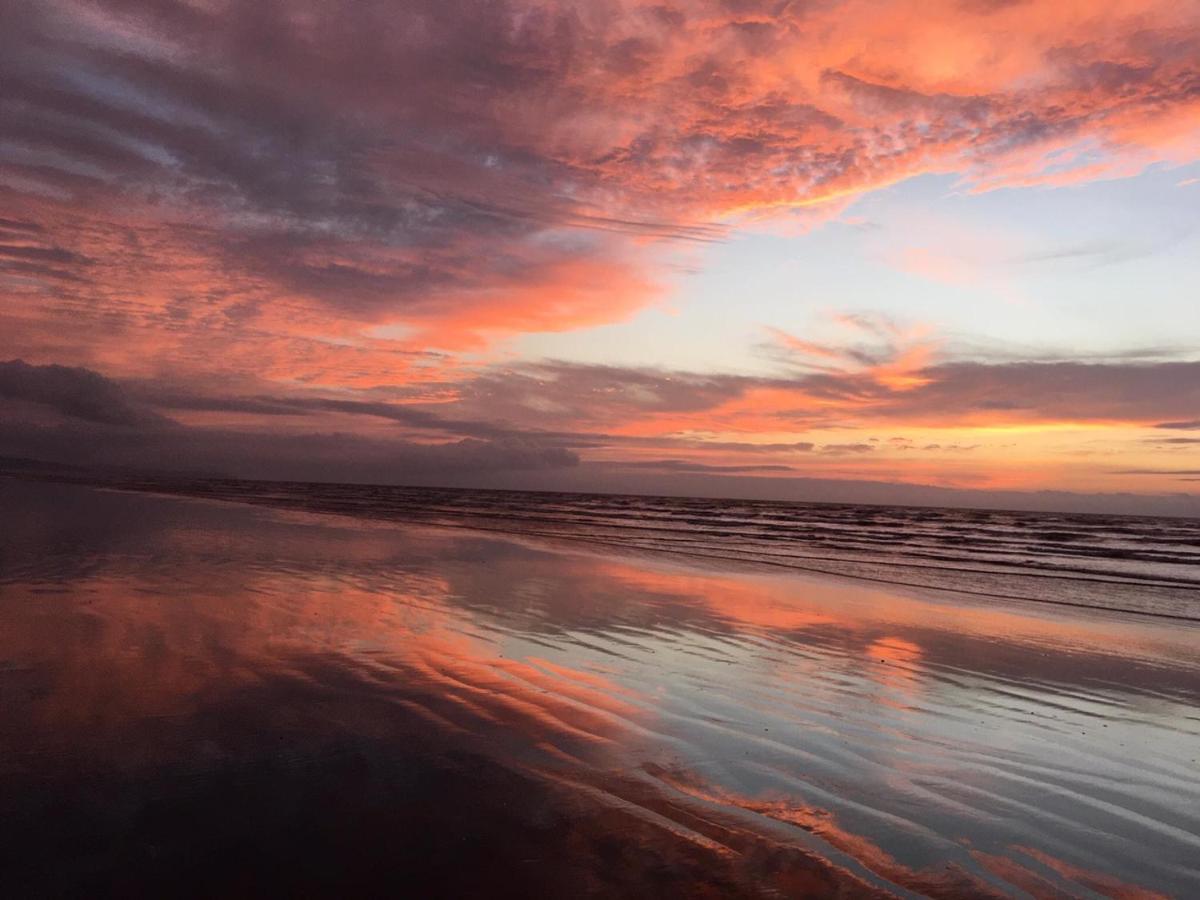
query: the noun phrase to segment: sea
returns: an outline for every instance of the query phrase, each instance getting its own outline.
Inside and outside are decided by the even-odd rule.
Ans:
[[[1200,522],[1179,519],[317,484],[30,472],[0,479],[0,897],[733,897],[1138,898],[1200,895]]]
[[[220,479],[115,479],[112,487],[382,520],[516,534],[634,552],[665,554],[689,559],[845,577],[880,584],[951,591],[996,600],[1084,607],[1200,621],[1200,519],[1115,515],[575,493],[559,493]]]

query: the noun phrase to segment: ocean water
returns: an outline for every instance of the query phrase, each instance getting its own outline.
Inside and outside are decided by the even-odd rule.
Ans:
[[[1064,516],[207,482],[126,484],[131,490],[0,480],[0,896],[792,896],[1077,897],[1200,896],[1200,626],[1193,624],[1196,523]]]
[[[590,545],[821,574],[843,575],[882,584],[945,589],[992,598],[1141,612],[1200,622],[1200,520],[1173,518],[681,498],[221,480],[124,482],[124,487],[375,519],[454,526],[586,543]]]

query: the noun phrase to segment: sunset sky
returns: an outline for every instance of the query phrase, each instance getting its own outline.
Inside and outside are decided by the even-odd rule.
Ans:
[[[997,502],[1200,512],[1200,3],[1175,0],[783,0],[553,2],[172,0],[0,0],[0,456],[283,478],[905,502]]]

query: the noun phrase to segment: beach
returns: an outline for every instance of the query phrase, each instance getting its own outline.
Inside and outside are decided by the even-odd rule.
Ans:
[[[136,491],[0,477],[0,892],[5,896],[686,896],[1183,897],[1200,895],[1200,632],[1187,554],[1101,572],[1030,550],[939,582],[847,569],[881,562],[870,548],[822,573],[725,552],[704,522],[705,545],[690,555],[664,541],[600,540],[593,522],[554,530],[505,523],[503,502],[493,503],[485,529],[475,499],[470,521],[381,515],[295,502],[296,491],[238,499],[225,490]],[[1041,575],[1070,580],[1055,594],[1020,573],[1042,561]],[[1132,519],[1125,536],[1160,532]]]

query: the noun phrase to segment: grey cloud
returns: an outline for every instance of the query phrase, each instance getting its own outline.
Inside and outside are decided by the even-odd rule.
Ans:
[[[600,243],[581,236],[573,245],[544,241],[546,231],[568,227],[581,234],[625,233],[697,241],[721,239],[722,226],[600,213],[585,200],[599,185],[581,170],[552,158],[509,128],[507,108],[522,97],[552,95],[586,43],[589,53],[604,52],[602,44],[582,40],[583,22],[568,9],[530,13],[506,3],[469,6],[425,0],[403,5],[367,0],[345,10],[318,3],[267,4],[212,13],[187,4],[150,1],[110,3],[96,14],[135,24],[148,41],[137,48],[101,35],[86,20],[34,3],[7,3],[0,57],[7,139],[28,152],[9,171],[76,200],[105,228],[127,202],[183,203],[202,213],[175,236],[246,278],[263,279],[362,318],[427,302],[438,292],[514,275],[513,266],[531,252],[539,265],[599,252]],[[85,257],[71,246],[13,248],[17,273],[81,280]],[[32,234],[45,230],[39,222],[7,217],[0,227]],[[169,52],[152,52],[159,35],[168,36]]]
[[[13,219],[0,217],[0,232],[6,232],[25,235],[42,233],[45,229],[40,224],[30,221]]]
[[[1086,362],[981,364],[963,362],[930,367],[920,373],[929,383],[908,391],[896,392],[856,385],[863,395],[875,397],[879,414],[940,416],[944,421],[974,408],[1006,409],[1018,401],[1027,414],[1036,418],[1071,420],[1145,419],[1177,415],[1200,407],[1200,362],[1122,363],[1090,363]]]
[[[651,460],[621,461],[610,464],[623,469],[650,469],[675,472],[714,473],[731,474],[735,473],[750,474],[760,472],[785,472],[794,471],[793,467],[779,464],[715,465],[677,459],[664,459],[660,460]]]
[[[12,418],[0,425],[0,453],[69,463],[159,469],[216,471],[260,477],[378,479],[395,482],[415,473],[425,478],[448,472],[570,467],[579,464],[578,455],[560,440],[480,422],[446,420],[430,412],[387,403],[311,397],[204,397],[137,384],[132,391],[91,369],[50,365],[33,365],[14,360],[0,363],[0,398],[39,405],[66,417],[67,423],[50,427]],[[184,426],[154,411],[153,406],[187,410],[243,412],[268,416],[336,412],[386,418],[418,429],[459,436],[459,440],[422,442],[373,438],[337,432],[289,432]]]
[[[968,419],[981,410],[1019,413],[1026,419],[1102,421],[1183,416],[1200,407],[1200,361],[1146,362],[952,362],[929,367],[916,373],[927,383],[905,390],[895,390],[874,380],[869,373],[808,372],[780,378],[592,365],[550,361],[489,370],[453,386],[460,397],[454,408],[468,419],[502,419],[517,428],[559,428],[565,421],[584,431],[603,423],[659,413],[704,413],[759,387],[797,392],[796,407],[776,411],[800,429],[832,425],[829,411],[805,404],[805,394],[825,400],[854,400],[853,417],[869,420],[900,419],[945,423]],[[1166,421],[1156,427],[1177,429],[1200,428],[1200,422]]]
[[[289,433],[182,427],[172,429],[120,428],[74,424],[51,428],[27,425],[17,428],[0,425],[0,456],[28,458],[83,466],[130,469],[147,472],[188,472],[271,479],[393,483],[434,479],[467,473],[474,475],[516,470],[547,470],[573,467],[579,464],[578,456],[566,448],[542,445],[531,439],[510,438],[494,440],[463,439],[455,442],[420,443],[364,437],[345,433]]]
[[[439,431],[468,437],[492,439],[514,437],[517,431],[492,422],[446,418],[422,408],[396,403],[311,396],[235,396],[227,397],[187,393],[176,390],[160,391],[144,386],[141,391],[148,401],[167,409],[242,413],[271,416],[300,416],[324,412],[367,416],[386,419],[415,428]]]
[[[12,259],[51,263],[82,263],[87,261],[78,255],[60,247],[50,247],[0,244],[0,256]],[[0,268],[5,264],[0,261]]]
[[[814,450],[815,446],[813,442],[805,441],[778,443],[759,443],[728,441],[680,441],[685,445],[704,449],[730,451],[750,453],[808,453]]]
[[[48,407],[65,416],[90,422],[127,427],[168,424],[170,420],[132,402],[119,385],[90,369],[57,365],[30,365],[19,359],[0,363],[0,397]]]
[[[741,377],[549,361],[487,371],[458,386],[463,408],[473,414],[488,414],[516,422],[556,423],[569,422],[582,427],[636,413],[703,411],[738,396],[757,380]]]
[[[850,454],[860,454],[874,451],[875,447],[868,443],[831,443],[820,446],[820,452],[833,455]]]

